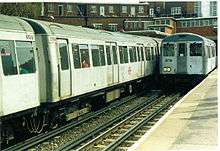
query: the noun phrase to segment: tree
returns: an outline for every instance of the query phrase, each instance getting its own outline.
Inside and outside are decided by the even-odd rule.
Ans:
[[[40,16],[41,10],[41,3],[0,3],[0,13],[5,15],[16,16],[31,18],[38,18],[36,17]]]

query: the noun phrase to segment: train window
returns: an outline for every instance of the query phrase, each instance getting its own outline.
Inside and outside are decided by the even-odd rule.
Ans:
[[[127,63],[128,63],[128,51],[127,46],[124,46],[123,48],[124,58],[124,62]]]
[[[138,58],[138,62],[141,60],[140,51],[139,47],[137,47],[137,52]]]
[[[150,48],[149,47],[145,47],[145,52],[146,60],[149,61],[150,61]]]
[[[117,49],[116,51],[116,46],[112,46],[113,56],[113,58],[114,64],[118,64],[117,55],[117,51],[116,53]]]
[[[78,44],[72,44],[72,49],[73,55],[74,65],[75,69],[81,68],[81,64],[80,57],[79,48]]]
[[[187,48],[185,43],[179,43],[178,46],[178,56],[187,56],[187,53],[186,55],[187,51]]]
[[[143,62],[144,60],[144,54],[143,47],[141,47],[141,56]]]
[[[124,62],[123,48],[122,46],[119,46],[119,51],[120,59],[120,63],[123,64]]]
[[[79,46],[80,54],[81,62],[81,66],[82,68],[86,68],[90,67],[90,65],[89,52],[88,45],[84,44],[80,44]]]
[[[104,46],[103,45],[99,45],[100,58],[100,62],[101,66],[105,66],[106,62],[105,64],[105,59]]]
[[[205,47],[206,47],[208,58],[211,58],[212,57],[211,54],[209,46],[206,45]]]
[[[107,60],[107,64],[109,65],[113,64],[111,62],[111,55],[110,50],[110,46],[107,45],[106,48]]]
[[[129,47],[129,52],[130,58],[130,62],[134,62],[134,61],[133,48],[131,47]]]
[[[105,59],[104,50],[104,46],[102,45],[91,45],[92,57],[93,62],[93,66],[104,66],[105,64]]]
[[[190,46],[190,56],[202,56],[202,44],[200,43],[191,43]]]
[[[19,70],[20,74],[24,74],[33,73],[36,71],[35,64],[34,53],[32,45],[32,43],[30,42],[16,41],[16,49],[18,61]],[[68,66],[68,60],[67,62],[67,68]],[[66,61],[65,62],[66,64]]]
[[[174,44],[170,44],[166,43],[168,44],[163,44],[163,56],[174,56],[175,54],[174,48]]]
[[[1,52],[2,64],[4,75],[14,75],[18,74],[17,70],[17,66],[15,52],[14,41],[4,40],[0,40],[0,48]]]
[[[135,62],[137,62],[137,56],[136,47],[133,46],[132,48],[133,48],[134,61]]]
[[[119,46],[120,59],[120,63],[124,64],[122,63],[128,63],[128,53],[127,46]]]
[[[151,60],[154,60],[154,49],[155,48],[151,47]]]
[[[98,45],[91,45],[92,57],[93,62],[93,66],[100,66],[100,55]]]
[[[59,49],[60,55],[61,59],[60,57],[61,61],[61,69],[64,70],[68,70],[69,68],[68,58],[67,45],[66,43],[59,43]]]

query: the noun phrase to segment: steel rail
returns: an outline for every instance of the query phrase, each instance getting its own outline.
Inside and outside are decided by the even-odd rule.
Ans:
[[[56,151],[67,151],[73,149],[77,147],[84,142],[90,138],[94,138],[93,137],[101,132],[112,125],[119,122],[136,111],[138,110],[142,110],[143,108],[143,106],[149,106],[153,104],[155,99],[156,99],[160,96],[159,95],[155,95],[151,97],[146,99],[146,101],[142,104],[140,104],[130,110],[124,114],[116,117],[108,122],[101,125],[95,129],[90,132],[89,132],[82,136],[78,139],[73,141],[70,141],[62,146],[56,149]]]
[[[107,111],[117,107],[134,99],[144,94],[143,93],[142,91],[141,93],[124,98],[120,99],[123,101],[116,101],[116,103],[113,103],[106,107],[94,113],[90,113],[84,118],[79,121],[76,122],[76,121],[69,123],[66,125],[51,131],[47,133],[43,133],[39,135],[33,137],[24,141],[7,148],[6,148],[1,151],[18,151],[27,150],[27,149],[32,147],[45,141],[68,130],[81,124],[104,113],[104,112],[108,112]]]

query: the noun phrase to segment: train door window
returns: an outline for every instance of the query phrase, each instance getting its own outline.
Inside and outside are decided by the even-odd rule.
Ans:
[[[206,46],[207,54],[208,58],[211,58],[211,53],[209,48],[206,44],[205,48]]]
[[[191,43],[190,46],[190,56],[202,56],[202,44],[200,43]]]
[[[80,54],[81,62],[81,66],[82,68],[86,68],[90,67],[90,65],[89,52],[88,45],[86,44],[80,44],[79,46]]]
[[[109,65],[113,64],[111,62],[111,55],[110,50],[110,46],[107,45],[106,48],[107,60],[107,64]]]
[[[149,47],[145,47],[145,52],[146,60],[149,61],[150,61],[150,48]]]
[[[0,40],[0,46],[1,56],[2,64],[4,75],[14,75],[18,74],[17,69],[16,57],[15,52],[14,41],[4,40]]]
[[[155,48],[151,47],[151,60],[154,60],[154,49]]]
[[[187,56],[187,49],[185,48],[187,48],[185,43],[179,43],[178,46],[178,56]]]
[[[66,43],[59,43],[59,49],[61,60],[61,69],[64,70],[68,70],[69,68],[68,58],[67,45]]]
[[[124,63],[128,63],[128,51],[127,46],[123,46],[123,50],[124,58]]]
[[[119,46],[119,51],[120,59],[120,63],[123,64],[124,63],[124,59],[123,48],[122,46]]]
[[[128,53],[127,46],[119,46],[120,59],[120,63],[124,64],[122,63],[128,63]]]
[[[74,65],[75,69],[81,68],[81,64],[80,57],[79,48],[78,44],[72,44],[72,48],[73,54]]]
[[[130,62],[134,62],[134,58],[133,49],[132,47],[129,47],[129,52],[130,58]]]
[[[141,56],[143,62],[144,60],[144,54],[143,47],[141,47]]]
[[[163,56],[174,56],[175,54],[174,48],[174,44],[165,43],[167,44],[163,44],[163,48],[162,53],[163,51]]]
[[[100,57],[98,45],[91,45],[92,57],[93,62],[93,66],[100,66]]]
[[[138,58],[138,62],[141,60],[140,51],[139,47],[137,47],[137,52]]]
[[[105,64],[105,59],[104,46],[103,45],[99,45],[100,59],[100,64],[101,66],[105,66],[106,62]]]
[[[133,46],[132,48],[133,48],[134,61],[135,62],[137,62],[137,58],[136,47]]]
[[[35,66],[34,53],[33,49],[32,44],[33,43],[29,42],[16,41],[16,49],[18,61],[19,70],[20,74],[23,74],[34,73],[36,69]],[[68,63],[67,61],[67,65],[68,67]]]
[[[117,51],[116,46],[112,46],[113,58],[114,64],[118,64],[117,55]]]

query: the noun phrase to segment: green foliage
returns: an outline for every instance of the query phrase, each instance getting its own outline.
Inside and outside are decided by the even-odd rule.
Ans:
[[[41,10],[41,3],[0,3],[0,13],[5,15],[16,16],[32,18],[38,18],[36,17],[40,16]]]

